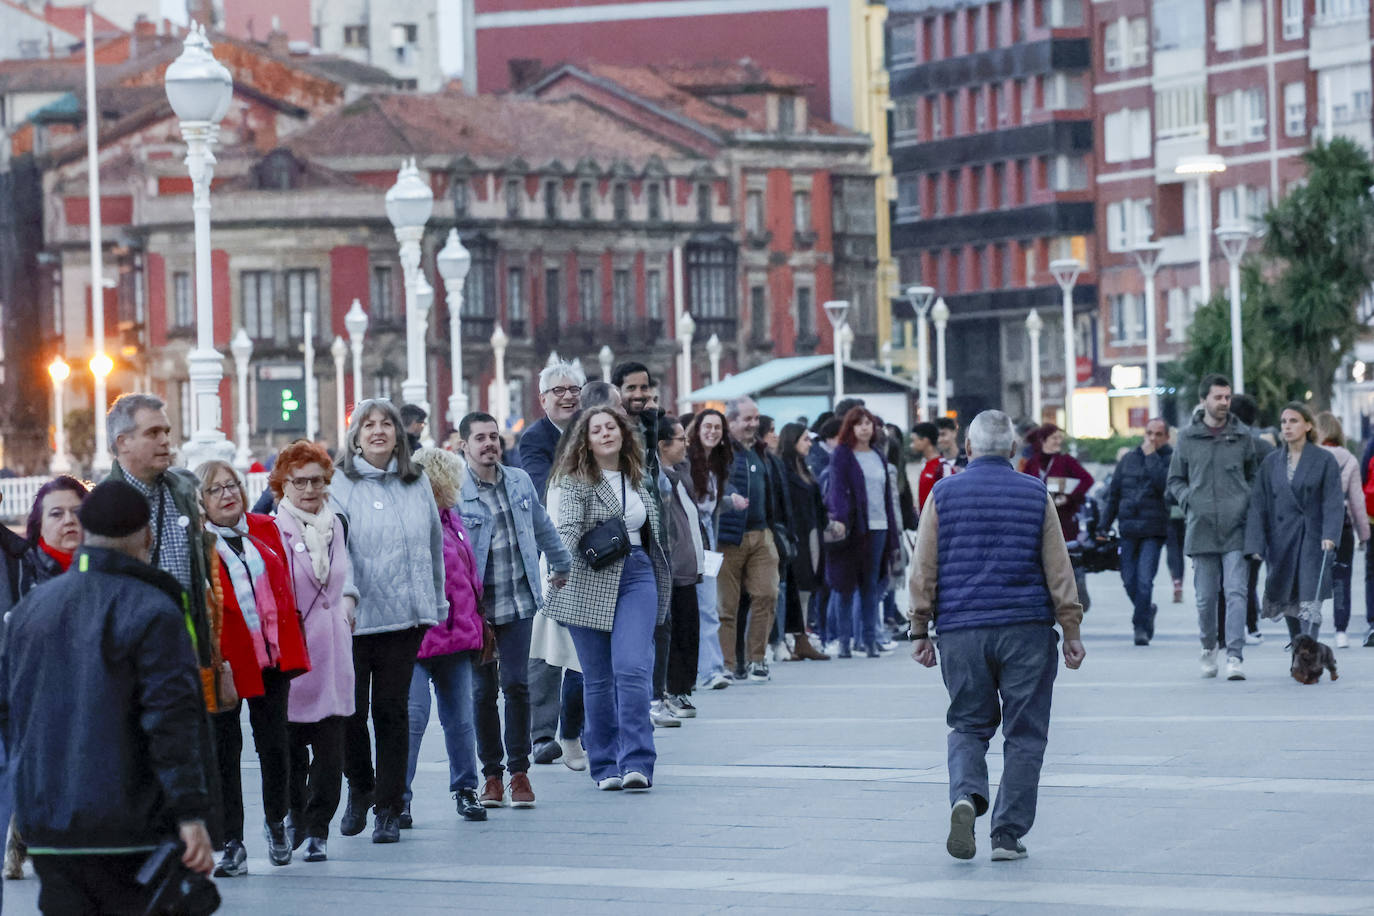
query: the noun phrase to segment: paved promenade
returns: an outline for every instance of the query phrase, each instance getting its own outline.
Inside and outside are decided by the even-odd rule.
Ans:
[[[395,846],[374,846],[363,836],[330,838],[330,862],[273,868],[265,860],[256,789],[247,792],[251,876],[221,882],[226,914],[585,913],[589,914],[846,913],[1070,914],[1099,913],[1374,914],[1370,835],[1374,819],[1374,774],[1364,772],[1374,750],[1374,648],[1338,650],[1341,680],[1303,688],[1288,677],[1282,624],[1265,623],[1266,644],[1247,649],[1245,682],[1200,679],[1192,605],[1172,605],[1161,573],[1159,632],[1151,647],[1133,647],[1127,603],[1114,573],[1090,576],[1095,602],[1083,628],[1088,657],[1077,673],[1060,668],[1037,824],[1026,840],[1028,860],[991,863],[986,819],[979,819],[978,857],[962,863],[946,855],[945,696],[937,670],[921,669],[902,651],[883,659],[775,664],[772,685],[734,687],[700,696],[701,718],[656,734],[660,756],[655,788],[648,794],[597,793],[586,776],[555,765],[532,772],[538,808],[494,811],[485,825],[459,822],[449,800],[438,722],[431,723],[416,784],[415,827]],[[31,878],[6,886],[6,914],[32,914],[38,884]],[[245,740],[245,785],[257,784],[252,742]],[[996,779],[1000,737],[989,760]]]

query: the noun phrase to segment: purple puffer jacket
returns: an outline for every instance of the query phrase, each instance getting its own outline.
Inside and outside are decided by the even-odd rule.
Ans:
[[[427,630],[416,656],[423,659],[469,651],[480,651],[483,644],[483,620],[480,608],[482,583],[468,535],[457,512],[451,509],[444,509],[439,512],[443,536],[445,591],[450,607],[449,619]]]

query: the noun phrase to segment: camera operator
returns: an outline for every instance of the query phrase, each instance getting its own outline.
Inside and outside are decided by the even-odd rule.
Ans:
[[[213,865],[211,841],[204,824],[212,809],[207,784],[209,729],[182,587],[170,575],[146,563],[152,542],[148,501],[128,483],[112,480],[95,487],[78,512],[86,537],[70,571],[36,587],[8,616],[0,662],[0,723],[11,751],[17,830],[26,838],[41,885],[39,907],[44,914],[143,914],[157,888],[139,885],[140,867],[159,846],[178,837],[184,849],[179,859],[187,870],[207,876]]]

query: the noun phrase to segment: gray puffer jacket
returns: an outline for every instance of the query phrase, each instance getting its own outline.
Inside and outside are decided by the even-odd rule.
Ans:
[[[403,482],[392,465],[387,471],[378,470],[359,458],[354,465],[361,476],[352,479],[339,469],[329,486],[335,507],[348,518],[348,543],[355,584],[360,594],[356,615],[355,637],[433,625],[448,618],[443,556],[443,532],[431,485],[424,474],[409,484]]]
[[[1185,553],[1189,556],[1240,551],[1244,548],[1246,523],[1251,490],[1259,465],[1255,441],[1248,428],[1232,415],[1228,416],[1226,424],[1214,433],[1204,425],[1202,408],[1197,408],[1191,424],[1181,430],[1168,473],[1168,493],[1183,510],[1186,518]]]

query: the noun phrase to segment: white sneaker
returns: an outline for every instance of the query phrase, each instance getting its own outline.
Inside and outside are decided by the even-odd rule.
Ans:
[[[1257,645],[1262,644],[1263,638],[1263,634],[1257,630],[1247,633],[1245,641],[1247,645]]]
[[[773,661],[778,662],[783,662],[789,660],[791,656],[791,652],[784,641],[780,641],[777,645],[773,647],[772,652]]]
[[[1335,638],[1335,646],[1338,648],[1349,648],[1349,640],[1345,631],[1337,631]]]
[[[617,791],[621,790],[623,786],[623,782],[621,776],[609,776],[597,782],[597,789],[604,791]]]
[[[1212,678],[1217,676],[1218,672],[1218,664],[1217,660],[1218,650],[1214,649],[1210,650],[1203,648],[1200,660],[1202,678]]]
[[[838,640],[832,640],[832,641],[825,643],[822,649],[823,652],[832,658],[834,658],[838,656],[840,649],[840,644]]]
[[[627,790],[646,790],[650,788],[651,784],[647,776],[637,771],[631,771],[624,774],[622,781],[622,787]]]
[[[673,713],[666,703],[660,700],[652,702],[650,716],[652,724],[656,727],[681,727],[682,723]]]
[[[1243,671],[1241,659],[1234,657],[1228,657],[1226,665],[1226,680],[1238,681],[1247,679]]]
[[[562,760],[569,769],[580,772],[586,770],[588,765],[588,758],[582,746],[580,739],[560,739],[559,743],[563,751]]]

